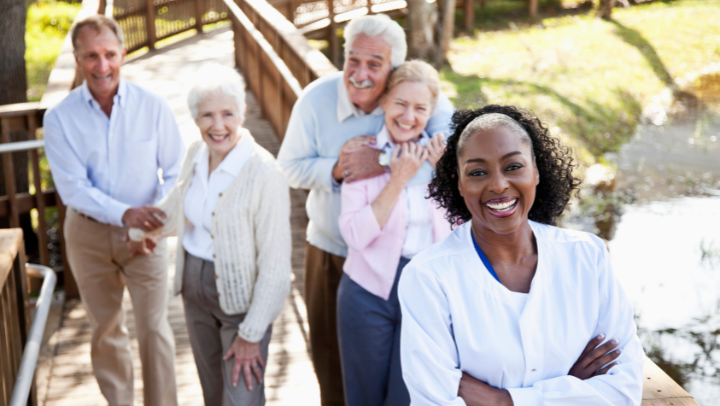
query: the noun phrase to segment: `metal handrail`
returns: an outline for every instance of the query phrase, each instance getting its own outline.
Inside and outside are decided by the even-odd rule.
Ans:
[[[40,139],[41,140],[35,140],[25,141],[6,143],[0,144],[0,153],[23,151],[35,149],[39,148],[44,147],[44,140]]]
[[[56,285],[57,279],[55,272],[48,267],[35,264],[26,264],[26,270],[29,275],[44,278],[38,299],[36,303],[36,310],[30,330],[27,342],[26,342],[17,376],[10,401],[8,406],[26,406],[27,402],[34,379],[35,371],[40,349],[52,299],[52,294]]]

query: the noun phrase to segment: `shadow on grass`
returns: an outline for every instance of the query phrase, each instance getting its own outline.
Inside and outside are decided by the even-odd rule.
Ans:
[[[581,141],[591,154],[597,157],[607,152],[615,152],[634,135],[636,126],[639,122],[642,109],[640,102],[630,93],[622,89],[617,88],[613,91],[619,103],[617,106],[607,106],[596,102],[590,98],[576,101],[572,100],[547,86],[507,79],[481,78],[475,75],[462,75],[449,70],[443,70],[444,78],[455,84],[457,93],[454,103],[457,108],[478,108],[490,103],[483,91],[483,87],[498,87],[522,97],[529,97],[540,95],[552,98],[566,108],[570,114],[556,113],[544,111],[541,120],[554,122],[572,137]],[[533,106],[518,106],[532,109]]]
[[[655,49],[647,39],[639,32],[623,25],[619,22],[615,20],[608,21],[616,27],[615,33],[618,37],[630,45],[636,48],[650,64],[653,71],[661,81],[671,87],[674,83],[672,76],[669,72]]]

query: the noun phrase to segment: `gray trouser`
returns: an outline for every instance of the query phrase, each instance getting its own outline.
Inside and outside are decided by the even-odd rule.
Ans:
[[[225,314],[220,307],[217,293],[214,263],[206,261],[186,253],[182,292],[189,337],[198,372],[206,406],[261,406],[265,404],[264,385],[258,384],[253,376],[253,391],[248,390],[242,372],[236,387],[232,387],[232,372],[234,364],[234,357],[224,362],[223,358],[236,338],[239,324],[243,321],[245,314],[233,315]],[[267,366],[268,350],[272,326],[269,326],[267,332],[260,342],[261,355]]]

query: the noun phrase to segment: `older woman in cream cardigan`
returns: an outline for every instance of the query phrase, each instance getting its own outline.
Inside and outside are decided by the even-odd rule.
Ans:
[[[189,146],[176,186],[157,206],[165,213],[164,224],[154,235],[179,236],[174,285],[175,294],[182,293],[189,336],[201,383],[205,406],[231,406],[261,405],[265,403],[263,375],[267,359],[272,323],[281,310],[290,287],[291,261],[291,236],[289,220],[289,193],[285,178],[272,155],[254,141],[250,133],[242,127],[245,108],[245,88],[243,80],[233,69],[217,65],[207,65],[196,74],[199,79],[189,93],[188,104],[203,138]],[[153,234],[132,228],[128,234],[132,241],[144,241]],[[237,385],[242,373],[245,384]]]

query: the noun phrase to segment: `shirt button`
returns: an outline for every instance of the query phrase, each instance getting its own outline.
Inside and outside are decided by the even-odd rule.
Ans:
[[[222,197],[222,193],[219,193],[219,197]]]
[[[213,258],[216,258],[216,256],[217,255],[213,254]]]
[[[212,212],[212,216],[216,215],[215,214],[215,212]]]
[[[215,277],[214,278],[217,280],[219,277],[217,274],[213,276]]]
[[[220,297],[221,295],[219,291],[217,294],[217,297]]]
[[[214,237],[215,236],[211,235],[211,239],[214,239]]]
[[[531,372],[534,373],[536,372],[536,369],[532,369]]]

